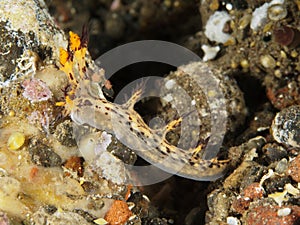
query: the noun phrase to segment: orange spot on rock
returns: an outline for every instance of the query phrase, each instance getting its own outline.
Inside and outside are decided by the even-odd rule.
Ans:
[[[128,200],[131,194],[131,191],[133,187],[130,183],[127,187],[127,191],[125,195],[125,200]]]
[[[29,176],[30,180],[33,180],[35,178],[38,173],[39,169],[37,167],[33,167],[30,171]]]
[[[262,198],[264,193],[264,191],[260,184],[258,182],[254,182],[246,187],[241,194],[241,196],[233,200],[232,205],[233,210],[238,213],[243,214],[245,210],[246,210],[249,208],[250,204],[253,200]]]
[[[255,182],[251,184],[245,188],[243,192],[245,192],[242,194],[246,197],[250,198],[251,200],[256,199],[262,198],[264,193],[264,191],[260,184],[256,182]]]
[[[246,224],[252,225],[257,224],[270,224],[287,225],[291,225],[298,224],[299,219],[300,215],[300,207],[295,205],[289,206],[291,205],[287,205],[282,207],[275,205],[261,205],[263,206],[258,206],[252,209],[248,212],[246,220]],[[279,216],[278,213],[278,209],[289,208],[291,209],[291,213],[285,216]]]
[[[116,200],[112,205],[108,212],[106,214],[104,219],[108,222],[109,225],[121,225],[125,223],[128,220],[131,215],[132,217],[132,212],[130,211],[126,202],[120,200]]]
[[[233,211],[237,212],[241,214],[242,214],[248,209],[251,202],[251,200],[249,198],[242,197],[234,199],[232,203],[232,207]]]

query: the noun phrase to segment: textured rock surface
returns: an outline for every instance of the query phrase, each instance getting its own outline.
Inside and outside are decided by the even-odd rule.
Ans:
[[[298,105],[294,105],[280,111],[275,117],[272,124],[272,133],[273,137],[277,142],[285,144],[294,147],[300,147],[300,131],[299,127],[300,123],[300,106]]]
[[[43,0],[2,0],[0,3],[0,66],[0,84],[7,83],[11,80],[37,70],[40,65],[48,65],[57,63],[59,52],[59,47],[65,47],[67,43],[63,33],[55,24],[52,18],[48,12],[45,4]]]

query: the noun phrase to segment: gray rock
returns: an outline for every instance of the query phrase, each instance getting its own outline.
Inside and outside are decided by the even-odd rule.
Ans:
[[[272,130],[272,134],[274,138],[277,142],[285,144],[294,147],[300,147],[300,105],[294,105],[279,111],[281,112],[277,113],[273,121],[271,129]]]
[[[59,166],[62,164],[62,160],[60,156],[51,149],[51,148],[44,144],[38,141],[32,140],[29,146],[29,153],[31,157],[31,159],[34,164],[46,167],[52,167]]]

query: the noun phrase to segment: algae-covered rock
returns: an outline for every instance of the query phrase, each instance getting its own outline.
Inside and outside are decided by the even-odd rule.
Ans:
[[[65,47],[67,43],[63,33],[56,25],[49,13],[43,0],[39,0],[35,1],[31,0],[2,0],[0,3],[0,78],[0,84],[7,83],[11,80],[31,72],[35,72],[41,64],[47,65],[55,63],[58,58],[59,52],[59,47]]]

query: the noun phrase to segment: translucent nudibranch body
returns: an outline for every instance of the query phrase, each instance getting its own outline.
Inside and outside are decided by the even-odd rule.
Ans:
[[[166,134],[181,123],[182,118],[177,119],[169,123],[161,130],[154,130],[149,127],[134,109],[134,105],[140,99],[142,92],[141,88],[135,91],[135,92],[126,103],[122,104],[113,103],[105,99],[100,89],[99,96],[92,94],[90,89],[93,83],[87,74],[87,70],[85,61],[85,57],[87,44],[76,34],[70,32],[70,41],[68,50],[61,50],[60,62],[62,66],[61,68],[66,74],[70,80],[71,90],[67,94],[65,102],[57,104],[64,105],[66,111],[74,122],[80,125],[85,124],[106,132],[114,134],[121,142],[134,147],[134,151],[140,156],[150,163],[167,172],[191,179],[198,180],[209,180],[208,177],[216,177],[211,179],[212,180],[221,176],[227,166],[229,160],[218,161],[217,159],[206,160],[202,159],[199,153],[202,147],[201,145],[192,149],[185,150],[170,144],[166,138]],[[79,74],[74,74],[74,66],[78,67]]]

